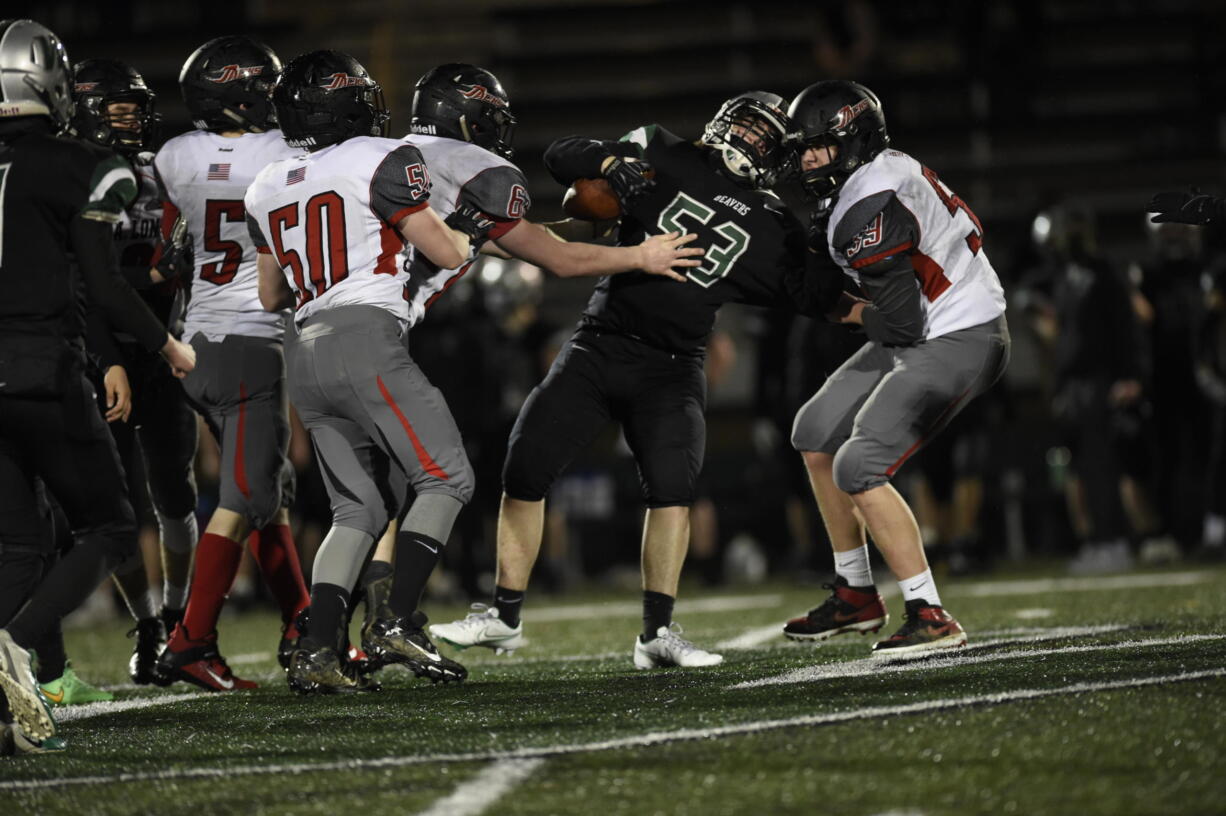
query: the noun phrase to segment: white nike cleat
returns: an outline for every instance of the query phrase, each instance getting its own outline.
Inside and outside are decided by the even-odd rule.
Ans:
[[[528,641],[523,636],[523,622],[512,628],[499,619],[499,610],[495,607],[490,607],[480,603],[475,603],[471,606],[474,611],[461,620],[440,624],[433,624],[428,627],[431,635],[458,649],[463,649],[474,646],[480,646],[493,649],[499,654],[511,654],[515,650],[527,645]]]
[[[0,688],[6,697],[13,722],[33,741],[47,740],[55,735],[55,724],[47,701],[40,691],[32,672],[30,653],[14,642],[8,631],[0,628]]]
[[[675,622],[666,627],[662,626],[657,631],[657,637],[644,643],[641,635],[636,639],[633,658],[636,669],[645,669],[674,666],[681,667],[706,667],[721,664],[723,659],[722,655],[705,651],[679,635],[683,632],[680,625]]]

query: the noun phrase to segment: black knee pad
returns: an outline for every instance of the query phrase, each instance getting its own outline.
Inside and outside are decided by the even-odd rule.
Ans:
[[[544,499],[555,478],[556,474],[551,473],[541,466],[540,460],[527,455],[514,441],[509,448],[502,472],[503,490],[508,497],[522,501],[539,501]]]
[[[103,554],[103,563],[108,574],[116,569],[126,561],[139,553],[139,545],[136,525],[126,522],[114,522],[89,529],[77,531],[77,546],[96,546]]]
[[[855,494],[889,482],[889,477],[885,472],[886,468],[881,465],[881,457],[877,455],[879,446],[862,437],[855,436],[838,448],[833,461],[833,477],[836,487],[847,494]]]

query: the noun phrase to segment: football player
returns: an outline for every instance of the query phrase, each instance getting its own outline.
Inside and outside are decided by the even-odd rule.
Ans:
[[[411,113],[411,133],[404,139],[423,153],[433,186],[430,206],[446,218],[462,201],[476,207],[495,222],[488,236],[504,252],[552,270],[561,277],[605,275],[639,269],[684,281],[671,267],[697,266],[698,260],[677,260],[702,255],[702,249],[681,247],[695,236],[653,236],[643,246],[611,247],[561,241],[543,227],[526,219],[531,203],[523,173],[511,162],[514,120],[508,96],[495,75],[475,65],[455,63],[435,67],[417,80]],[[402,608],[416,610],[427,581],[446,541],[425,540],[407,530],[398,546],[394,584],[390,542],[382,540],[363,576],[369,623],[371,610],[384,603],[393,584]],[[420,322],[430,304],[471,267],[476,256],[467,258],[458,268],[444,269],[417,253],[408,272],[409,328]],[[592,225],[581,224],[578,231],[592,232]]]
[[[145,352],[129,334],[111,333],[105,324],[88,336],[91,351],[100,356],[105,379],[99,396],[129,481],[128,495],[134,506],[144,505],[146,485],[130,483],[140,469],[136,460],[138,448],[159,527],[164,572],[162,609],[156,610],[143,560],[139,554],[116,570],[114,577],[136,621],[136,644],[128,666],[132,682],[143,685],[158,681],[154,668],[168,631],[183,617],[193,551],[198,535],[195,514],[197,498],[193,467],[197,438],[196,419],[177,380],[159,356]],[[74,115],[70,125],[77,136],[113,150],[127,160],[137,178],[138,194],[115,226],[114,241],[120,269],[165,326],[170,324],[176,284],[155,284],[151,277],[176,279],[180,273],[189,272],[185,241],[164,252],[160,234],[163,204],[153,172],[153,154],[159,121],[155,96],[134,67],[115,60],[91,59],[74,65]]]
[[[636,272],[605,277],[597,285],[574,335],[563,348],[547,376],[525,401],[512,432],[503,472],[503,495],[497,533],[498,569],[493,605],[436,631],[455,645],[506,649],[522,643],[521,608],[530,573],[541,544],[545,493],[569,462],[612,419],[620,424],[638,465],[647,512],[642,539],[643,631],[634,644],[633,661],[636,668],[712,666],[723,659],[682,638],[671,616],[689,537],[689,512],[705,448],[705,345],[719,307],[728,301],[794,309],[822,315],[838,305],[841,279],[824,258],[805,251],[803,228],[768,189],[785,168],[787,119],[781,96],[753,91],[726,101],[698,140],[683,139],[654,124],[637,128],[617,142],[570,137],[554,142],[545,154],[546,165],[557,181],[567,185],[580,178],[607,178],[623,205],[619,244],[633,245],[649,234],[692,231],[707,252],[701,265],[686,269],[686,283]],[[648,165],[655,170],[654,180],[643,174]]]
[[[455,424],[442,398],[409,357],[402,340],[409,314],[402,254],[423,254],[443,270],[458,267],[495,224],[464,204],[443,221],[428,204],[432,184],[420,151],[402,141],[385,138],[388,116],[380,88],[361,64],[347,54],[326,50],[304,54],[289,62],[272,95],[285,140],[307,154],[269,164],[257,177],[245,196],[251,239],[259,249],[260,300],[270,312],[293,306],[298,329],[287,354],[290,394],[312,440],[332,503],[333,523],[318,552],[313,566],[309,623],[289,661],[288,682],[299,693],[347,692],[379,688],[345,656],[349,599],[375,538],[381,535],[396,505],[385,477],[389,468],[399,469],[417,495],[404,520],[404,530],[424,541],[446,541],[456,515],[473,491],[471,470]],[[362,641],[367,653],[383,662],[403,663],[416,674],[436,680],[463,680],[465,669],[439,655],[408,608],[398,607],[394,587],[391,601],[398,617],[375,619]]]
[[[911,510],[889,481],[899,468],[959,412],[1000,377],[1008,361],[1010,345],[1002,287],[983,248],[983,230],[974,212],[927,168],[905,153],[891,149],[879,98],[860,84],[840,80],[814,83],[799,94],[789,108],[801,185],[807,195],[820,201],[819,221],[826,226],[811,232],[812,250],[826,253],[867,293],[868,301],[853,305],[847,320],[862,325],[869,341],[840,367],[799,411],[793,423],[792,444],[801,453],[834,550],[837,576],[828,599],[805,616],[788,621],[783,630],[792,639],[821,640],[843,632],[878,630],[889,618],[870,572],[866,528],[903,591],[906,618],[898,632],[874,645],[874,656],[903,657],[966,644],[966,633],[942,605]]]
[[[112,251],[112,228],[136,194],[136,180],[125,160],[94,145],[55,135],[66,128],[73,108],[71,71],[63,45],[50,30],[29,20],[0,20],[0,271],[0,408],[0,605],[0,682],[14,722],[30,740],[45,741],[54,735],[54,721],[32,673],[27,647],[37,642],[97,587],[98,580],[136,552],[136,526],[114,445],[84,374],[83,319],[78,292],[83,285],[91,301],[117,329],[132,335],[147,352],[160,350],[174,369],[184,373],[194,366],[193,350],[173,338],[116,271]],[[39,515],[35,484],[39,477],[62,506],[77,544],[43,576],[45,525]]]
[[[278,655],[283,664],[297,635],[293,620],[309,600],[286,510],[293,490],[293,470],[287,457],[290,432],[282,342],[285,312],[265,313],[257,294],[256,251],[248,235],[243,199],[249,184],[268,163],[300,152],[286,144],[275,122],[269,95],[282,64],[270,48],[245,36],[224,36],[205,43],[188,58],[179,77],[184,99],[197,129],[169,140],[153,162],[164,193],[163,234],[168,236],[180,212],[193,239],[195,263],[183,334],[196,350],[200,366],[183,382],[187,394],[205,418],[220,447],[220,500],[199,541],[186,611],[159,658],[156,670],[165,678],[187,681],[213,691],[248,689],[257,684],[233,675],[218,649],[216,626],[220,611],[238,569],[244,540],[250,535],[250,551],[281,609],[284,626]]]

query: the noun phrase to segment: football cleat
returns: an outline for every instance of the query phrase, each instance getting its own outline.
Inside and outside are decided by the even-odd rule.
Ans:
[[[156,670],[163,685],[181,680],[198,686],[206,690],[219,692],[245,690],[257,688],[259,684],[235,676],[223,657],[219,654],[215,632],[203,641],[189,641],[184,637],[181,642],[191,644],[185,649],[175,651],[172,647],[176,640],[174,636],[158,658]]]
[[[135,637],[135,644],[129,662],[129,675],[133,683],[140,685],[159,684],[160,677],[156,671],[156,661],[166,643],[166,632],[162,618],[152,617],[139,620],[134,628],[128,631],[128,637]]]
[[[864,633],[877,631],[888,622],[888,614],[881,597],[874,588],[864,591],[851,588],[845,578],[838,576],[832,584],[823,584],[833,592],[821,605],[809,611],[807,615],[789,620],[782,630],[789,639],[801,641],[821,641],[840,634],[854,632]]]
[[[287,681],[290,688],[300,694],[329,694],[379,691],[381,686],[361,670],[356,662],[342,660],[332,647],[323,647],[313,652],[303,649],[293,650],[287,670]]]
[[[633,659],[635,668],[640,670],[661,667],[709,667],[722,663],[722,655],[705,651],[680,636],[682,632],[680,625],[675,622],[667,626],[661,626],[652,640],[644,642],[641,635],[636,639]]]
[[[898,631],[890,637],[875,644],[873,650],[873,657],[889,659],[921,657],[932,651],[966,646],[967,635],[960,625],[943,607],[929,604],[924,599],[915,599],[906,602],[906,619]]]
[[[422,628],[426,622],[426,615],[416,610],[411,616],[374,620],[363,638],[362,648],[370,657],[381,665],[396,663],[404,665],[419,677],[425,677],[434,682],[456,682],[465,680],[468,672],[462,665],[441,655]]]
[[[106,702],[114,700],[114,695],[82,680],[67,661],[63,674],[58,678],[40,686],[41,693],[52,705],[59,706],[76,705],[97,702]]]
[[[0,691],[0,756],[9,756],[25,754],[58,752],[66,749],[66,743],[62,738],[54,736],[41,740],[34,739],[24,733],[19,725],[12,721],[12,715],[4,694]]]
[[[282,669],[288,670],[293,652],[297,650],[299,641],[302,635],[305,634],[309,616],[309,606],[305,606],[295,614],[291,620],[283,629],[277,652],[277,660]]]
[[[522,620],[516,627],[510,627],[499,618],[499,609],[474,602],[471,612],[464,619],[447,623],[429,625],[429,632],[436,638],[458,649],[462,649],[478,646],[494,649],[497,654],[511,654],[517,649],[527,645],[528,641],[523,636],[523,625]]]
[[[0,628],[0,690],[6,698],[13,722],[30,740],[43,741],[54,736],[56,728],[49,703],[40,691],[33,674],[30,654],[14,642],[8,631]]]

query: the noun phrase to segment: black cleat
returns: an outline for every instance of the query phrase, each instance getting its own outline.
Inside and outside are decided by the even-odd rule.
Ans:
[[[283,628],[282,636],[278,646],[277,657],[279,665],[284,669],[288,671],[293,652],[297,650],[300,638],[306,634],[309,620],[309,605],[298,611],[294,616],[290,623]]]
[[[342,660],[332,647],[323,647],[313,652],[303,649],[297,649],[292,652],[287,671],[287,683],[292,690],[302,695],[347,693],[380,691],[381,686],[368,675],[360,671],[356,663]]]
[[[427,619],[423,613],[416,611],[411,616],[395,618],[380,618],[373,621],[364,633],[362,645],[367,655],[383,664],[397,663],[407,666],[416,676],[427,678],[434,682],[459,682],[466,679],[467,671],[462,665],[440,654],[423,629]]]
[[[165,686],[171,683],[156,671],[157,660],[166,643],[167,637],[162,619],[158,617],[140,619],[134,628],[128,631],[127,635],[135,638],[135,645],[129,661],[129,675],[133,683],[140,685],[148,685],[153,684]]]

